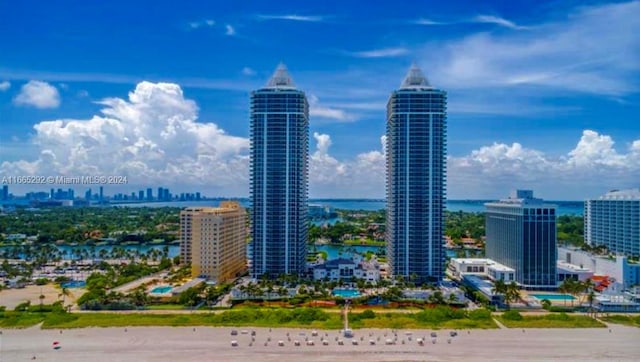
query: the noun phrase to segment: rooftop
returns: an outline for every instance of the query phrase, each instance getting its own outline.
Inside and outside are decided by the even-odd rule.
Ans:
[[[266,84],[266,88],[274,88],[291,89],[295,89],[295,84],[294,84],[291,76],[288,71],[287,67],[283,63],[279,63],[279,64],[271,77]]]
[[[571,264],[561,260],[557,260],[557,267],[563,269],[567,271],[582,272],[588,272],[591,270],[590,269],[573,264]]]
[[[407,73],[401,85],[400,89],[428,88],[433,88],[429,83],[429,82],[420,69],[415,63],[413,63]]]
[[[548,208],[556,208],[556,205],[543,203],[543,199],[533,197],[533,191],[529,190],[514,190],[508,198],[499,200],[500,201],[486,203],[485,206],[489,206],[508,207],[513,206],[526,207],[530,206]]]
[[[599,200],[640,200],[640,189],[636,188],[635,189],[617,190],[612,190],[608,192],[604,195],[599,198]]]

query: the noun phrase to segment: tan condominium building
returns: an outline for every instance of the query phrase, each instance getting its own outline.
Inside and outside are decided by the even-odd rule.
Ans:
[[[192,264],[192,277],[203,277],[221,283],[227,281],[245,273],[247,269],[246,250],[246,211],[236,201],[224,201],[217,208],[207,207],[189,207],[180,212],[180,224],[181,244],[180,242],[181,264]]]

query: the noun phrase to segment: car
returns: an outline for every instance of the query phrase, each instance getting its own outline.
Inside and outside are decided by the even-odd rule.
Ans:
[[[338,339],[340,340],[337,340],[338,345],[344,345],[344,341],[342,339]]]
[[[301,345],[300,341],[296,340],[294,340],[294,345],[296,346],[300,346]]]
[[[369,342],[370,345],[375,345],[375,340],[374,339],[370,339]]]
[[[457,336],[457,332],[455,331],[451,331],[450,334],[451,337],[453,337]]]
[[[284,347],[285,343],[284,345],[284,341],[280,340],[278,342],[278,346]]]
[[[313,340],[308,340],[306,343],[307,346],[313,346],[315,345]]]
[[[358,345],[358,341],[356,340],[352,340],[352,345]]]
[[[315,330],[314,329],[311,333],[312,336],[318,336],[318,332]]]
[[[238,331],[236,330],[231,330],[231,333],[229,333],[233,336],[234,336],[238,335]]]
[[[329,345],[329,341],[327,340],[323,340],[322,344],[325,346],[328,346]]]
[[[388,338],[385,340],[385,344],[388,345],[393,345],[394,343],[394,341],[392,339]]]
[[[237,347],[238,346],[238,342],[236,340],[232,340],[231,342],[231,346],[233,347]]]
[[[435,332],[431,332],[431,334],[430,334],[432,338],[436,338],[437,337],[437,333]]]

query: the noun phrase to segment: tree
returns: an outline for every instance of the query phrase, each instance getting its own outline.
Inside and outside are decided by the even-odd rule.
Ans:
[[[456,294],[452,293],[450,293],[448,297],[448,303],[453,304],[457,302],[458,302],[458,298],[457,298]]]
[[[507,289],[505,293],[505,299],[508,306],[510,306],[510,302],[519,300],[520,298],[520,292],[519,287],[515,281],[513,281],[507,285]]]
[[[507,288],[507,286],[503,279],[499,279],[494,281],[493,286],[491,291],[493,295],[502,294],[506,294]]]
[[[64,305],[65,299],[66,296],[67,298],[70,294],[69,289],[65,287],[62,287],[61,292],[59,296],[62,300],[62,304]]]
[[[442,292],[439,290],[437,290],[431,294],[428,298],[429,303],[436,304],[445,304],[445,299]]]
[[[42,294],[42,291],[40,295],[39,294],[40,306],[40,310],[42,310],[43,306],[43,302],[45,298],[45,295]]]

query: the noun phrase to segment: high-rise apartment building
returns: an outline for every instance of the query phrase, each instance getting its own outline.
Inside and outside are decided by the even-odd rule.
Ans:
[[[584,234],[585,242],[592,246],[604,245],[611,252],[635,257],[640,256],[640,189],[631,189],[627,190],[617,190],[611,191],[598,198],[585,201],[584,216]]]
[[[306,265],[308,230],[307,222],[308,206],[308,154],[309,120],[308,102],[304,93],[296,88],[285,66],[280,64],[265,87],[251,93],[250,125],[251,150],[250,155],[251,173],[252,231],[253,258],[252,263],[252,277],[259,277],[263,275],[298,274],[304,272]]]
[[[247,272],[246,253],[246,211],[235,201],[221,202],[220,207],[212,208],[193,207],[184,209],[180,214],[181,248],[181,263],[190,263],[192,268],[192,276],[205,278],[221,283],[231,280]]]
[[[413,65],[409,70],[400,88],[392,93],[387,104],[386,146],[387,164],[387,236],[388,259],[393,275],[407,278],[419,283],[440,281],[444,273],[444,257],[443,252],[444,226],[446,156],[446,120],[447,99],[446,92],[432,87],[419,68]]]
[[[511,193],[510,197],[496,202],[486,203],[486,227],[486,257],[515,270],[516,282],[526,289],[551,290],[555,289],[557,285],[557,269],[556,205],[544,204],[542,199],[534,198],[532,190],[518,190]]]

